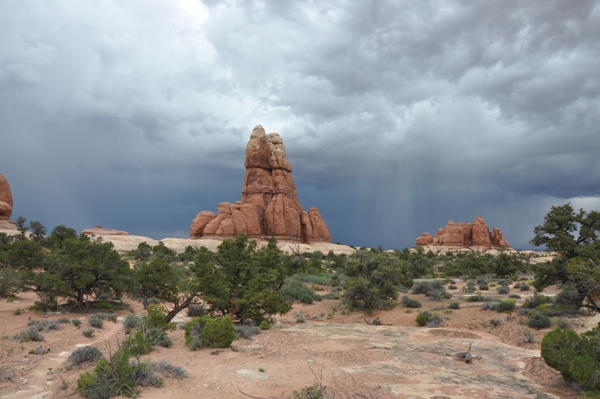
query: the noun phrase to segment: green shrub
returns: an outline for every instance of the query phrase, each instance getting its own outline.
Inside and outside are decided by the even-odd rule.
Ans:
[[[534,293],[533,297],[525,299],[522,306],[526,308],[532,308],[530,309],[536,308],[541,305],[550,303],[552,300],[552,298],[538,293]]]
[[[168,313],[167,309],[163,305],[149,304],[146,314],[142,316],[142,319],[146,328],[158,328],[165,331],[174,331],[176,328],[176,323],[172,322],[168,323],[164,321]]]
[[[30,320],[27,325],[31,327],[35,328],[39,331],[44,331],[57,330],[62,329],[62,325],[61,327],[56,321],[52,320]]]
[[[104,301],[99,301],[93,302],[90,304],[92,309],[114,310],[118,310],[116,305],[108,301],[106,301],[102,300]]]
[[[565,379],[570,381],[574,380],[571,369],[571,365],[575,357],[587,354],[589,350],[586,346],[584,342],[578,334],[572,330],[568,329],[556,328],[545,335],[541,342],[541,355],[547,365],[559,371]]]
[[[230,346],[235,337],[233,322],[229,316],[212,318],[206,323],[202,332],[201,339],[204,346],[215,348],[226,348]]]
[[[269,321],[263,320],[260,324],[259,326],[260,330],[268,330],[272,327],[271,326],[268,322]]]
[[[494,310],[500,313],[503,312],[509,311],[513,311],[515,308],[515,300],[511,299],[504,299],[506,300],[498,301],[493,301],[489,303],[489,309]]]
[[[480,285],[478,286],[480,290],[489,290],[489,287],[487,283],[480,283],[482,284],[478,284]]]
[[[451,309],[458,309],[460,308],[460,304],[457,302],[452,302],[447,306]]]
[[[96,362],[103,357],[102,352],[95,346],[86,346],[75,349],[67,360],[66,368],[69,369],[79,366],[85,363],[89,363]]]
[[[64,318],[59,318],[57,321],[57,322],[62,324],[69,323],[71,322],[69,318],[63,317]]]
[[[480,295],[473,295],[465,298],[466,301],[469,302],[489,302],[493,300],[491,299],[493,298]]]
[[[528,326],[534,328],[538,329],[550,327],[552,323],[550,318],[547,316],[542,314],[536,313],[534,313],[529,315],[528,324]]]
[[[183,368],[176,366],[172,365],[165,360],[161,359],[155,364],[153,364],[153,369],[158,372],[166,376],[177,378],[187,378],[187,373]]]
[[[96,315],[93,315],[88,318],[88,322],[92,327],[99,328],[99,329],[103,328],[103,319],[100,317]]]
[[[317,296],[313,290],[307,287],[301,282],[288,277],[285,282],[281,289],[281,292],[285,300],[299,301],[306,304],[312,304],[317,297]]]
[[[22,309],[20,308],[18,308],[14,310],[13,315],[21,315],[22,313]]]
[[[165,331],[159,328],[148,328],[144,326],[144,327],[131,332],[123,343],[123,345],[131,354],[136,356],[143,355],[150,353],[155,345],[158,345],[164,347],[171,347],[173,343]]]
[[[558,319],[554,322],[556,326],[561,328],[566,329],[570,328],[570,324],[568,320],[562,319]]]
[[[295,399],[326,399],[330,397],[327,391],[327,387],[319,383],[316,383],[312,385],[304,388],[299,391],[293,391],[292,398]]]
[[[156,343],[160,346],[163,347],[168,348],[173,346],[173,342],[166,334]]]
[[[77,381],[77,388],[80,395],[87,399],[105,399],[116,396],[121,395],[129,397],[136,397],[138,392],[135,388],[140,385],[145,386],[151,385],[157,387],[162,386],[163,382],[162,378],[158,377],[153,374],[154,367],[150,364],[142,362],[130,362],[130,358],[131,354],[126,350],[119,348],[110,360],[100,359],[92,372],[82,373]]]
[[[131,332],[123,342],[123,346],[131,355],[135,356],[139,356],[148,354],[152,351],[152,347],[155,343],[155,340],[162,338],[164,331],[160,330],[161,332],[160,336],[152,336],[148,334],[143,330],[139,329]]]
[[[80,327],[82,323],[81,320],[77,319],[72,319],[71,321],[73,325],[77,327],[78,328]]]
[[[457,288],[457,286],[452,284],[448,286],[448,289],[452,290],[456,290]]]
[[[297,316],[296,314],[296,321],[299,323],[305,323],[306,321],[306,320],[302,314],[298,314]]]
[[[566,313],[577,313],[581,305],[581,299],[579,294],[576,288],[572,285],[567,285],[554,297],[553,304],[558,307],[559,306],[564,308]]]
[[[419,312],[415,319],[416,323],[420,326],[425,326],[431,317],[433,315],[427,311],[422,311],[424,312]]]
[[[321,274],[295,274],[292,276],[290,276],[290,279],[295,280],[302,283],[306,283],[323,285],[327,285],[331,286],[332,282],[333,274],[327,273]]]
[[[436,327],[442,324],[442,320],[437,313],[433,312],[431,315],[428,319],[426,323],[427,326],[430,327]]]
[[[12,338],[20,340],[22,342],[27,342],[31,341],[40,342],[44,340],[44,337],[40,332],[37,327],[30,327],[26,329],[26,330],[19,333]]]
[[[199,339],[191,341],[189,345],[187,346],[193,351],[199,351],[202,347],[202,341]]]
[[[587,354],[574,357],[570,366],[570,372],[573,379],[585,386],[589,390],[600,390],[600,379],[598,378],[600,370],[599,364],[595,357],[591,354]]]
[[[235,333],[233,323],[229,316],[214,318],[207,315],[195,318],[187,324],[184,335],[186,343],[193,350],[205,346],[216,348],[225,348],[230,346],[235,337]]]
[[[256,335],[261,333],[261,329],[253,325],[253,323],[246,324],[234,324],[235,335],[235,339],[239,339],[242,338],[250,340]]]
[[[497,289],[497,293],[500,294],[508,294],[510,293],[510,289],[508,287],[504,286],[499,286]]]
[[[435,280],[431,281],[420,281],[415,283],[412,288],[411,292],[414,294],[424,294],[427,296],[435,296],[435,291],[445,292],[443,291],[445,290],[443,281],[439,280]]]
[[[202,332],[207,322],[211,319],[209,315],[205,315],[203,316],[194,318],[189,322],[186,325],[184,336],[186,344],[191,347],[192,343],[197,342],[195,344],[196,348],[198,345],[197,343],[200,343],[200,347],[202,346],[201,339]]]
[[[521,296],[517,294],[510,294],[508,298],[519,299],[521,298]]]
[[[405,307],[410,308],[419,308],[422,306],[420,302],[414,299],[407,297],[409,296],[404,295],[402,299],[402,303]]]
[[[518,345],[522,345],[528,343],[533,343],[535,342],[535,338],[534,334],[530,331],[526,331],[523,336],[522,336],[517,339],[517,343]]]
[[[465,290],[468,292],[473,292],[475,289],[475,285],[476,287],[475,281],[469,281],[465,287]]]
[[[129,313],[124,317],[123,321],[123,325],[126,332],[130,330],[139,328],[139,327],[141,323],[141,316],[137,315],[138,314]]]
[[[187,310],[187,316],[190,317],[200,317],[208,313],[207,312],[207,311],[204,304],[190,304]]]
[[[90,328],[83,330],[82,333],[84,336],[90,338],[94,336],[95,330],[96,329]]]
[[[530,286],[528,285],[529,284],[523,283],[521,284],[519,289],[522,291],[528,291],[530,290]]]

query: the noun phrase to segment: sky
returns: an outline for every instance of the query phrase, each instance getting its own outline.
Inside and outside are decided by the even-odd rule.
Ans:
[[[9,180],[15,204],[12,216],[41,221],[50,230],[60,224],[80,230],[99,225],[153,238],[188,237],[190,222],[201,209],[216,212],[218,203],[239,201],[244,175],[245,146],[256,124],[283,137],[302,207],[318,206],[335,242],[388,249],[409,248],[423,231],[433,234],[449,220],[469,222],[481,214],[491,228],[499,227],[513,247],[525,247],[551,206],[570,202],[574,207],[600,211],[600,1],[579,0],[505,1],[471,0],[337,1],[99,0],[0,0],[0,172]]]

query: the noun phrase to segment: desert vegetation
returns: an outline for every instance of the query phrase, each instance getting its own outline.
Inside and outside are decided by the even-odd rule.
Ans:
[[[522,255],[502,252],[495,257],[474,252],[434,254],[419,247],[413,250],[386,251],[382,248],[360,248],[352,256],[301,252],[286,254],[277,248],[275,238],[262,248],[243,234],[224,241],[215,252],[190,247],[178,254],[161,243],[153,247],[143,242],[134,252],[118,254],[111,243],[76,234],[75,230],[59,225],[48,236],[42,223],[29,223],[33,234],[28,234],[24,219],[19,224],[20,234],[12,236],[0,233],[0,295],[9,301],[21,292],[34,292],[38,299],[29,310],[14,310],[13,317],[22,317],[22,313],[83,312],[87,317],[31,320],[26,328],[12,337],[15,342],[44,342],[45,336],[66,327],[81,329],[79,334],[92,339],[117,321],[117,312],[126,312],[128,301],[137,301],[144,312],[125,314],[123,320],[124,339],[109,353],[103,354],[96,346],[77,349],[67,363],[69,368],[95,367],[83,373],[77,382],[78,393],[87,398],[107,398],[117,395],[136,396],[142,386],[163,386],[165,376],[183,377],[186,373],[176,366],[154,363],[141,359],[158,348],[171,348],[174,334],[182,334],[189,351],[229,347],[235,339],[250,340],[273,325],[277,317],[297,307],[304,309],[317,303],[333,303],[319,314],[296,310],[291,320],[297,323],[336,321],[345,316],[378,314],[371,324],[379,324],[382,313],[399,306],[409,325],[435,328],[448,326],[467,309],[478,309],[484,321],[480,327],[495,334],[513,324],[523,326],[513,338],[513,345],[541,345],[544,360],[569,380],[578,381],[592,393],[600,389],[595,377],[600,371],[600,359],[597,355],[598,328],[581,334],[572,330],[572,318],[581,315],[583,310],[598,312],[600,246],[597,235],[600,230],[600,217],[596,211],[576,213],[569,204],[549,210],[542,225],[535,227],[533,242],[559,254],[551,263],[534,264]],[[324,386],[316,384],[295,392],[294,397],[326,393]],[[184,310],[191,319],[178,332],[173,319]],[[542,291],[551,286],[557,287],[554,295],[544,295]]]

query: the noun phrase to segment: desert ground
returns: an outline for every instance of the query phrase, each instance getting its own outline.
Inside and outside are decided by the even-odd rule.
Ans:
[[[340,300],[325,300],[311,304],[295,303],[292,312],[276,318],[276,325],[251,339],[236,339],[231,348],[218,351],[206,348],[192,353],[185,345],[182,329],[168,333],[174,344],[171,348],[157,347],[147,358],[157,361],[163,359],[186,370],[188,377],[179,379],[166,378],[162,388],[143,387],[140,398],[291,398],[294,392],[319,381],[339,398],[396,398],[400,399],[453,398],[577,398],[582,396],[576,385],[564,381],[559,373],[546,366],[540,355],[540,340],[549,329],[533,330],[526,326],[526,316],[519,316],[517,311],[507,314],[481,309],[481,303],[465,302],[460,283],[451,300],[431,301],[421,295],[409,295],[424,305],[408,314],[402,303],[388,311],[377,311],[372,314],[342,309]],[[56,315],[41,315],[27,309],[37,300],[34,294],[20,294],[13,302],[1,301],[0,306],[0,365],[5,372],[12,373],[11,381],[0,380],[0,399],[77,398],[76,382],[78,375],[94,366],[67,370],[64,363],[71,352],[81,345],[97,345],[106,356],[109,347],[113,349],[126,337],[121,319],[130,311],[143,313],[141,303],[125,300],[131,309],[117,312],[119,318],[116,323],[105,321],[104,326],[92,339],[82,336],[82,330],[88,327],[87,318],[94,311]],[[12,336],[25,329],[29,320],[56,320],[61,317],[76,318],[82,321],[80,329],[69,323],[59,330],[46,332],[44,342],[20,342]],[[419,310],[437,311],[443,318],[443,324],[438,328],[417,327],[414,319]],[[579,331],[595,326],[600,318],[594,315],[567,319]],[[450,355],[466,351],[470,344],[474,360],[470,363],[459,361]],[[527,331],[532,331],[536,342],[518,345],[518,340]],[[41,355],[28,353],[41,345],[51,351]],[[363,319],[371,320],[378,316],[383,325],[367,325]],[[448,311],[448,302],[459,302],[461,308]],[[182,325],[189,319],[181,313],[175,320]],[[500,319],[500,325],[491,328],[490,319]],[[297,314],[304,315],[305,323],[297,322]],[[492,289],[484,295],[499,296]],[[16,308],[23,309],[22,314],[14,315]],[[522,300],[533,291],[522,293]]]

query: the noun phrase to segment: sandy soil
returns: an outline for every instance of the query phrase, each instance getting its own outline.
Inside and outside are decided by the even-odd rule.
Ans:
[[[250,340],[236,340],[233,344],[236,350],[228,349],[213,355],[211,348],[192,353],[186,348],[180,328],[169,334],[175,344],[170,348],[158,348],[147,357],[154,360],[164,359],[187,370],[189,377],[184,379],[166,379],[163,388],[143,388],[141,398],[291,398],[292,392],[312,384],[318,379],[336,393],[336,398],[564,398],[571,399],[581,397],[574,385],[564,382],[559,373],[545,365],[539,354],[539,341],[548,330],[533,331],[537,342],[519,346],[516,341],[529,328],[522,323],[526,320],[515,312],[510,315],[481,310],[480,304],[465,302],[460,292],[455,292],[455,298],[443,301],[428,301],[423,295],[410,295],[424,304],[421,310],[434,310],[444,317],[444,324],[438,328],[419,328],[414,321],[417,311],[410,313],[401,305],[389,311],[378,311],[370,315],[361,312],[342,310],[339,300],[326,300],[309,305],[297,303],[289,314],[277,317],[277,325]],[[0,381],[0,399],[77,397],[75,380],[84,369],[66,370],[64,363],[69,354],[81,344],[94,344],[106,353],[106,346],[124,338],[122,323],[105,321],[105,327],[93,338],[85,338],[80,331],[87,327],[87,313],[72,313],[64,316],[83,320],[81,330],[67,323],[62,330],[44,333],[46,339],[41,344],[52,351],[44,355],[27,354],[30,350],[39,347],[40,343],[16,341],[12,336],[25,329],[29,319],[42,319],[35,312],[26,310],[20,315],[13,315],[16,308],[27,309],[36,298],[31,294],[23,294],[12,303],[0,302],[0,367],[15,374],[12,381]],[[469,364],[455,360],[451,355],[466,350],[472,343],[472,355],[481,357]],[[598,321],[598,316],[570,320],[579,329],[594,326]],[[362,318],[372,319],[378,316],[384,325],[374,326],[366,325]],[[458,301],[462,308],[444,313],[450,301]],[[493,329],[488,321],[493,318],[501,318],[501,324]],[[133,311],[141,312],[140,303],[129,302]],[[295,314],[301,314],[305,317],[306,323],[297,323]],[[62,379],[68,384],[68,388],[61,391]],[[485,295],[495,296],[493,289]],[[48,317],[53,321],[62,316]],[[122,317],[128,311],[120,311]]]

